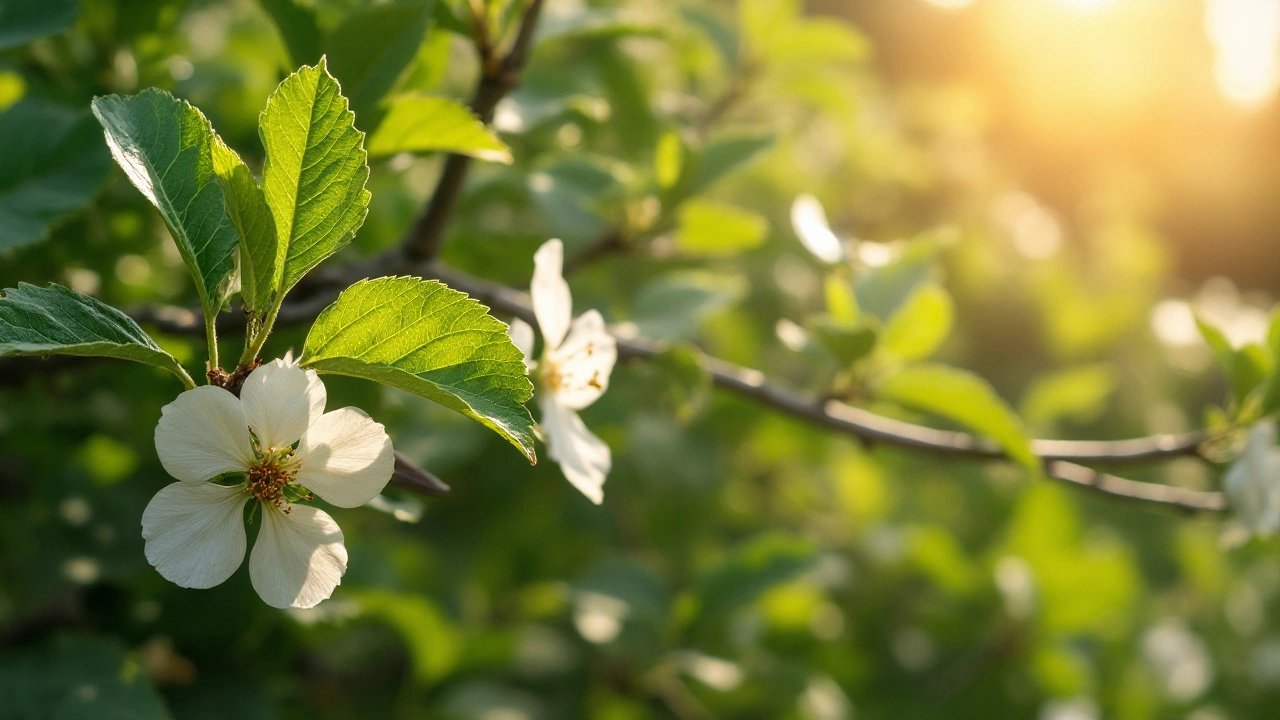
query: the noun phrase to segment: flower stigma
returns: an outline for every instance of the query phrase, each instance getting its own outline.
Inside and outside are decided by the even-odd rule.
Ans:
[[[288,514],[291,509],[288,503],[300,499],[311,499],[310,494],[304,491],[300,493],[291,493],[294,497],[286,497],[286,490],[296,477],[300,466],[292,447],[272,448],[265,453],[259,448],[255,436],[253,444],[258,461],[248,468],[246,480],[246,491],[263,503],[268,504]]]

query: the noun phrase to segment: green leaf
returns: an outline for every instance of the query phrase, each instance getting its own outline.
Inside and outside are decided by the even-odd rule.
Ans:
[[[768,534],[749,541],[735,552],[721,565],[702,577],[696,588],[696,595],[700,603],[697,618],[704,623],[722,623],[734,611],[754,601],[771,588],[788,581],[812,566],[816,556],[812,544],[806,540],[775,534]]]
[[[723,203],[701,200],[691,200],[681,205],[678,215],[678,226],[676,232],[676,246],[684,253],[703,256],[721,256],[730,255],[759,246],[764,240],[768,231],[768,222],[758,214]]]
[[[371,156],[381,157],[403,152],[451,152],[470,156],[482,160],[509,164],[513,161],[509,148],[465,106],[450,98],[413,94],[406,94],[392,100],[386,115],[370,139],[368,149]]]
[[[386,4],[364,10],[349,17],[326,37],[325,48],[333,75],[340,80],[354,112],[359,116],[364,127],[372,127],[366,115],[374,112],[383,98],[395,85],[402,72],[414,58],[425,37],[431,16],[430,3],[411,2]]]
[[[877,332],[874,327],[867,325],[851,325],[843,323],[828,315],[822,315],[809,322],[809,331],[818,343],[845,366],[849,366],[866,356],[875,348],[877,341]]]
[[[307,336],[301,363],[320,372],[366,378],[418,394],[474,419],[503,436],[535,463],[532,418],[523,404],[533,395],[522,355],[505,334],[506,326],[489,315],[485,306],[438,282],[409,277],[389,277],[356,282],[320,315]]]
[[[735,303],[744,295],[746,288],[740,277],[719,275],[695,271],[685,271],[662,275],[645,285],[637,294],[633,304],[633,321],[642,336],[652,339],[692,339],[698,334],[701,323],[709,316]]]
[[[108,357],[134,361],[165,369],[182,378],[188,377],[175,358],[163,350],[130,318],[119,310],[90,297],[58,285],[42,288],[21,282],[16,289],[6,289],[0,297],[0,356],[37,355],[59,354],[63,355]]]
[[[708,143],[700,154],[696,173],[688,194],[696,194],[748,163],[773,146],[774,142],[774,135],[736,135],[717,139]]]
[[[87,113],[79,115],[59,106],[37,101],[23,101],[0,115],[0,137],[5,139],[6,147],[0,154],[0,251],[41,241],[57,224],[89,204],[102,186],[111,161],[103,146],[97,125]]]
[[[890,319],[922,285],[929,281],[933,272],[936,245],[928,242],[921,242],[913,245],[892,263],[870,270],[857,281],[855,288],[858,307],[883,321]]]
[[[287,293],[304,275],[333,253],[349,244],[366,217],[370,194],[364,187],[369,175],[363,133],[354,128],[354,118],[336,80],[328,73],[323,57],[316,67],[303,67],[285,79],[270,97],[260,119],[260,130],[267,155],[262,187],[275,221],[277,236],[286,247],[280,293]]]
[[[1246,345],[1238,350],[1234,349],[1224,334],[1197,315],[1196,323],[1201,335],[1217,360],[1228,381],[1232,397],[1236,403],[1243,404],[1253,389],[1259,385],[1269,374],[1271,360],[1263,348],[1255,344]]]
[[[1049,426],[1064,419],[1080,422],[1088,422],[1100,417],[1105,409],[1107,399],[1115,389],[1116,383],[1115,373],[1108,365],[1099,363],[1064,369],[1037,379],[1027,390],[1020,404],[1021,414],[1032,426]]]
[[[942,287],[935,284],[927,284],[917,289],[885,325],[880,337],[881,347],[887,352],[897,357],[909,360],[923,359],[933,354],[949,334],[953,319],[953,307],[951,297]]]
[[[260,318],[272,305],[281,281],[285,248],[278,238],[276,225],[262,189],[248,168],[238,155],[215,136],[213,147],[214,170],[223,188],[228,214],[239,233],[241,296],[246,308],[257,313]]]
[[[660,188],[666,190],[672,188],[680,179],[684,163],[685,147],[679,133],[675,130],[671,130],[662,135],[656,147],[654,165],[655,177]]]
[[[922,364],[909,367],[890,377],[879,389],[882,397],[908,407],[945,417],[997,442],[1012,458],[1038,474],[1040,468],[1039,461],[1032,452],[1029,440],[1019,418],[996,393],[986,381],[971,372],[943,365]]]
[[[144,670],[127,657],[125,648],[115,639],[61,635],[35,648],[13,647],[0,656],[0,716],[8,720],[167,720],[170,715],[156,690],[152,687]]]
[[[160,211],[195,281],[207,318],[221,310],[235,266],[234,253],[239,243],[238,233],[228,214],[222,188],[214,174],[212,158],[213,131],[207,119],[196,108],[154,87],[131,97],[112,95],[93,99],[93,111],[104,128],[107,142],[116,160],[143,195]]]
[[[667,396],[672,400],[676,417],[681,423],[688,423],[705,404],[712,388],[712,379],[710,373],[702,366],[696,346],[685,343],[677,343],[659,353],[652,358],[650,364],[664,382]]]
[[[454,668],[462,654],[463,640],[458,629],[451,624],[447,616],[433,603],[421,596],[373,590],[353,591],[349,596],[358,604],[362,616],[381,620],[398,632],[405,644],[415,678],[425,684],[433,683],[448,675]]]
[[[75,21],[79,11],[79,3],[75,0],[5,0],[0,6],[0,50],[18,47],[36,39],[61,32]]]
[[[301,4],[294,0],[259,0],[259,3],[271,18],[284,41],[292,61],[291,67],[317,62],[321,55],[321,36],[314,10]]]

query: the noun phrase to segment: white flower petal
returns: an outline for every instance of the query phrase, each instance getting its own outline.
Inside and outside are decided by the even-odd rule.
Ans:
[[[262,506],[262,525],[250,558],[250,572],[252,585],[265,602],[276,608],[310,608],[329,597],[345,572],[348,558],[340,528],[328,514],[314,507],[294,504],[288,513],[266,505]]]
[[[220,584],[233,574],[243,560],[246,547],[246,539],[243,518],[243,507],[250,496],[240,486],[228,487],[210,483],[186,483],[178,482],[162,488],[148,504],[142,516],[142,536],[145,541],[145,556],[162,576],[181,587],[192,588],[209,588]]]
[[[557,381],[554,390],[556,401],[570,409],[579,410],[591,405],[607,388],[611,372],[617,360],[616,341],[606,329],[604,321],[598,311],[590,310],[575,320],[563,344],[547,358],[557,374]]]
[[[562,275],[563,246],[560,240],[552,239],[543,244],[534,256],[535,268],[530,289],[533,307],[546,347],[554,348],[559,347],[571,322],[572,304],[570,290]]]
[[[519,318],[514,318],[511,323],[507,333],[513,343],[523,354],[526,368],[531,369],[537,365],[533,357],[535,339],[533,329],[530,325]]]
[[[205,385],[182,393],[172,402],[162,408],[162,415],[155,431],[155,444],[160,461],[168,473],[177,479],[189,482],[206,481],[226,472],[245,471],[253,461],[252,447],[242,404],[233,394],[223,388]]]
[[[360,409],[347,407],[324,414],[301,438],[296,456],[300,466],[297,481],[331,504],[341,507],[357,507],[370,501],[382,491],[390,480],[394,467],[394,455],[391,441],[382,425],[369,418]]]
[[[602,487],[611,468],[611,452],[606,444],[588,430],[576,412],[562,406],[553,400],[544,399],[540,404],[542,409],[542,424],[546,436],[550,458],[559,464],[566,478],[595,504],[600,504],[603,499]]]
[[[284,360],[277,359],[254,370],[244,382],[240,395],[248,425],[256,435],[262,448],[282,448],[293,444],[323,414],[327,398],[326,389],[315,371],[302,369]]]
[[[796,198],[791,209],[791,219],[794,232],[808,250],[821,261],[828,264],[839,263],[845,256],[844,246],[830,228],[821,203],[813,195],[805,194]]]
[[[1254,425],[1250,432],[1247,443],[1241,456],[1228,469],[1224,478],[1224,488],[1228,495],[1236,518],[1253,533],[1260,535],[1270,535],[1280,531],[1280,448],[1276,448],[1276,426],[1269,422],[1261,422]]]

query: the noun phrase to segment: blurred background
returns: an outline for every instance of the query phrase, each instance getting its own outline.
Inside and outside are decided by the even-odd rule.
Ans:
[[[311,611],[277,612],[257,599],[244,568],[215,590],[183,590],[164,581],[144,560],[138,520],[149,498],[168,482],[151,441],[159,411],[181,388],[158,370],[121,363],[6,360],[0,366],[0,718],[478,718],[483,720],[772,718],[841,719],[1237,720],[1271,716],[1280,698],[1280,571],[1274,541],[1239,541],[1222,517],[1185,516],[1060,487],[1008,464],[956,461],[861,445],[711,388],[694,350],[756,369],[803,394],[832,394],[898,419],[955,427],[881,395],[886,380],[928,362],[980,374],[1036,437],[1115,439],[1219,424],[1236,401],[1196,329],[1193,307],[1239,349],[1264,342],[1280,267],[1276,262],[1279,0],[633,0],[547,5],[521,86],[498,106],[493,124],[516,157],[513,165],[475,164],[448,235],[444,262],[495,282],[527,288],[534,250],[549,236],[565,239],[576,311],[597,307],[618,330],[669,343],[654,363],[623,363],[584,420],[614,451],[603,507],[590,505],[545,458],[533,469],[492,432],[422,399],[354,380],[327,376],[331,408],[354,403],[387,425],[397,448],[454,486],[452,497],[426,500],[390,488],[381,507],[332,511],[346,535],[351,567],[333,598]],[[291,70],[326,53],[366,133],[378,126],[385,98],[412,92],[469,99],[478,73],[467,17],[478,6],[497,37],[510,37],[524,7],[520,1],[367,3],[354,0],[0,0],[0,287],[55,281],[123,307],[196,304],[190,281],[159,217],[113,164],[87,106],[94,95],[160,86],[194,103],[256,172],[262,168],[257,116],[273,88]],[[401,154],[372,161],[370,217],[334,267],[394,248],[420,211],[441,172],[441,156]],[[813,194],[853,262],[827,264],[808,252],[791,219],[793,201]],[[31,148],[48,148],[67,177],[41,217],[19,213],[12,199],[41,170]],[[1128,477],[1200,490],[1219,489],[1219,467],[1182,459],[1130,470]],[[853,354],[820,331],[853,300],[876,345]],[[159,335],[160,343],[198,373],[200,339]],[[304,326],[273,335],[268,357],[302,346]]]

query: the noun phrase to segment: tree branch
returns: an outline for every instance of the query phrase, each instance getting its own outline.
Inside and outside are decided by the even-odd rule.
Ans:
[[[542,9],[543,0],[530,0],[522,18],[516,38],[509,52],[501,58],[496,57],[486,32],[477,31],[476,44],[481,64],[481,77],[471,103],[471,109],[486,124],[491,123],[498,103],[519,84],[519,75],[527,61],[536,25]],[[451,215],[464,186],[471,159],[466,155],[450,154],[447,158],[441,175],[426,211],[419,218],[412,232],[402,246],[403,255],[412,262],[430,261],[439,254]],[[474,21],[484,25],[484,18]]]

